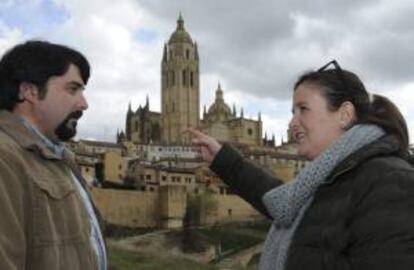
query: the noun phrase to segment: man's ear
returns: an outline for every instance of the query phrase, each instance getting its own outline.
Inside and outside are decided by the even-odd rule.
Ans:
[[[32,83],[26,82],[22,82],[19,86],[19,99],[23,101],[29,101],[27,102],[32,103],[36,100],[38,100],[38,96],[39,92],[38,91],[38,87]]]
[[[340,111],[340,120],[341,128],[345,129],[346,130],[351,127],[353,123],[356,119],[356,111],[354,106],[350,101],[346,101],[342,103],[339,109]]]

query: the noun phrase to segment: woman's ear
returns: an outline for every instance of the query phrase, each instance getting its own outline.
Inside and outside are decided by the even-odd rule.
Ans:
[[[345,130],[349,129],[355,121],[356,119],[356,111],[354,106],[350,101],[346,101],[342,103],[339,109],[340,111],[340,122],[341,128],[343,128]]]

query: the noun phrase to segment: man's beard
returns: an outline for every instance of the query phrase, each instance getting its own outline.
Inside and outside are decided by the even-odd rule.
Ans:
[[[66,141],[72,138],[76,135],[77,120],[83,115],[82,111],[75,111],[68,115],[56,129],[55,133],[60,141]]]

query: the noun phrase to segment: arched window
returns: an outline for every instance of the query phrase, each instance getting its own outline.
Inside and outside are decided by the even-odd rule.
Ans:
[[[175,84],[175,72],[173,71],[171,72],[172,82],[173,87]]]
[[[187,80],[186,76],[187,78],[187,74],[186,70],[183,70],[182,73],[182,80],[183,86],[186,86],[187,84]]]

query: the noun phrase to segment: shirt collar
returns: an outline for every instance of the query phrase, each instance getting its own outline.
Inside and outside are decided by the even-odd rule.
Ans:
[[[63,157],[64,147],[64,143],[59,141],[60,142],[55,143],[53,142],[40,132],[36,127],[31,124],[23,117],[21,117],[21,120],[23,124],[33,136],[37,137],[46,147],[50,151],[58,157],[61,158]]]

